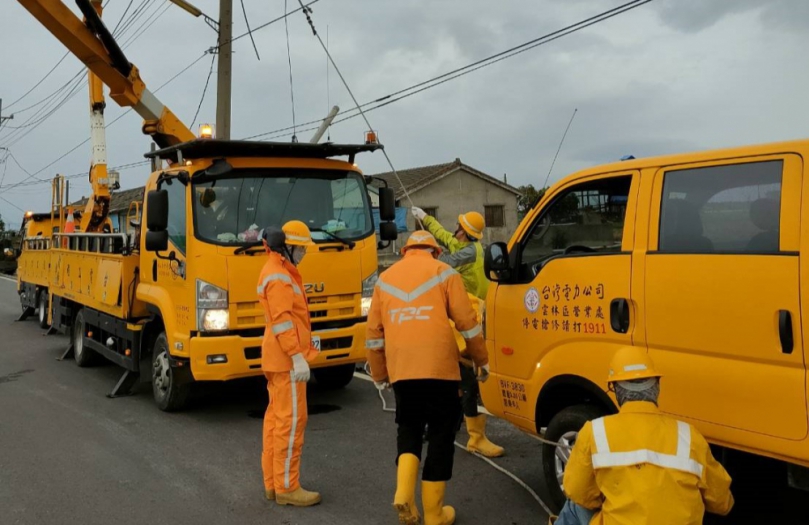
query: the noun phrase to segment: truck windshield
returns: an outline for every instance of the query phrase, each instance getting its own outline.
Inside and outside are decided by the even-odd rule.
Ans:
[[[194,183],[194,224],[197,238],[220,245],[237,245],[257,241],[260,230],[267,226],[281,226],[287,221],[295,219],[303,221],[311,228],[324,231],[312,231],[314,242],[336,242],[328,233],[345,240],[356,240],[368,236],[373,230],[369,203],[364,181],[358,173],[350,171],[316,170],[252,169],[233,171],[226,177],[212,180],[203,178]]]

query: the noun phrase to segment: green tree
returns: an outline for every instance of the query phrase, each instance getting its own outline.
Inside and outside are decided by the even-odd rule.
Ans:
[[[519,186],[518,189],[521,194],[518,201],[518,214],[520,218],[524,217],[538,202],[544,194],[547,188],[538,190],[531,184]]]
[[[0,215],[0,232],[5,230],[5,224],[2,218],[2,215]]]

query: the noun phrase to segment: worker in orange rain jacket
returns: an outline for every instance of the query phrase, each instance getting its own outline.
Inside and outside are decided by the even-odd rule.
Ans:
[[[312,245],[311,234],[307,226],[301,221],[290,221],[281,228],[266,227],[261,235],[268,259],[260,274],[257,291],[267,322],[262,345],[262,369],[268,381],[269,402],[264,421],[262,463],[266,497],[281,505],[310,506],[321,502],[320,494],[302,489],[299,480],[300,460],[307,420],[306,385],[310,375],[309,362],[318,354],[311,344],[311,326],[306,297],[300,274],[297,269],[306,252],[307,246]]]
[[[403,259],[381,274],[375,287],[368,319],[366,342],[372,378],[380,390],[392,386],[396,397],[397,447],[397,488],[394,500],[400,523],[411,524],[420,523],[420,515],[415,503],[415,488],[422,448],[422,436],[427,426],[428,448],[422,476],[422,497],[425,525],[448,525],[454,523],[455,512],[452,507],[443,505],[446,483],[452,476],[455,437],[462,414],[459,392],[460,371],[458,351],[450,321],[454,322],[457,329],[466,340],[468,353],[480,372],[479,380],[486,381],[489,373],[488,359],[481,328],[464,288],[460,275],[452,268],[436,259],[441,250],[433,236],[426,231],[417,231],[411,235],[402,251]]]
[[[705,511],[722,515],[729,514],[734,502],[730,489],[731,479],[723,467],[713,457],[705,438],[691,425],[663,415],[657,407],[660,377],[646,351],[637,347],[624,347],[617,351],[610,365],[608,383],[615,392],[620,409],[620,413],[587,422],[579,433],[564,474],[563,485],[569,499],[555,525],[702,525]]]
[[[447,231],[436,219],[417,207],[412,207],[411,212],[448,252],[442,253],[439,259],[457,270],[463,279],[464,286],[480,319],[485,306],[484,302],[488,288],[488,281],[484,273],[483,259],[484,255],[481,241],[485,227],[485,219],[480,213],[472,211],[459,215],[457,225],[454,232]],[[461,359],[461,372],[462,406],[468,434],[467,450],[492,458],[504,455],[504,449],[489,440],[486,435],[486,416],[478,412],[479,387],[470,363],[465,359]],[[465,348],[462,338],[459,342],[459,348],[463,354]]]

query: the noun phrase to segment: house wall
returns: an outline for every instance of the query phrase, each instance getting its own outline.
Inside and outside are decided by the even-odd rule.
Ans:
[[[414,205],[423,208],[436,208],[436,218],[447,230],[454,231],[457,224],[458,215],[470,211],[477,211],[484,214],[484,205],[504,205],[504,227],[486,227],[482,241],[484,246],[497,241],[508,241],[518,225],[517,198],[515,194],[465,171],[461,169],[410,195]],[[396,258],[398,251],[415,228],[415,219],[408,213],[408,232],[401,232],[395,245],[383,250],[380,255],[380,262],[383,266]],[[397,205],[410,208],[410,202],[403,197]]]

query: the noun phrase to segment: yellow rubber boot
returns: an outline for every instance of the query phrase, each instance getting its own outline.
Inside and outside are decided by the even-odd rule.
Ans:
[[[274,489],[265,489],[265,495],[266,499],[270,501],[274,501],[276,498],[276,494]]]
[[[486,420],[486,416],[482,414],[472,418],[468,417],[465,418],[469,440],[467,444],[467,450],[470,452],[477,452],[486,457],[492,458],[499,457],[504,455],[504,449],[488,440],[485,434]]]
[[[415,491],[418,475],[419,461],[418,457],[413,454],[406,453],[399,456],[398,460],[397,479],[397,487],[394,499],[393,505],[398,513],[399,523],[407,525],[417,525],[421,523],[421,518],[419,514],[415,499]]]
[[[453,507],[443,505],[446,486],[446,482],[438,482],[422,481],[422,499],[424,510],[424,525],[451,525],[455,523],[455,511]]]
[[[276,503],[280,505],[290,505],[298,507],[306,507],[315,505],[321,502],[321,498],[320,493],[308,491],[300,487],[294,491],[287,493],[276,493],[275,498]]]

